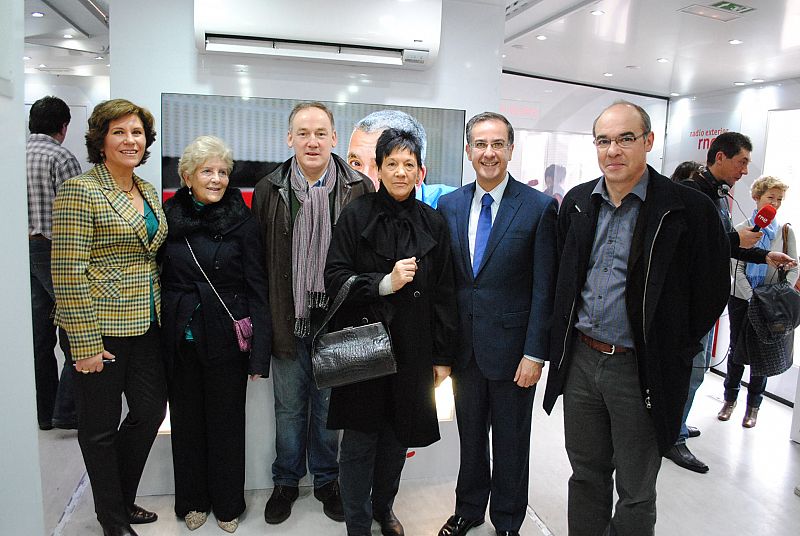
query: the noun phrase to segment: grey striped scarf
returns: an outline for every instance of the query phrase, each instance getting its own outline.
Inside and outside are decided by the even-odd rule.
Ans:
[[[310,187],[295,157],[291,165],[291,187],[301,206],[293,226],[292,249],[293,291],[295,314],[294,336],[303,337],[310,335],[311,323],[311,309],[327,309],[328,303],[323,277],[325,262],[331,238],[331,223],[329,197],[336,184],[336,167],[332,157],[329,161],[328,166],[322,177],[322,187]]]

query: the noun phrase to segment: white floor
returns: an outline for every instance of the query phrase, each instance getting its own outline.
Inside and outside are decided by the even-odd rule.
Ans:
[[[756,428],[749,430],[740,427],[744,407],[738,407],[730,422],[717,421],[716,414],[721,404],[722,383],[719,377],[709,373],[697,397],[689,422],[702,430],[702,436],[689,441],[690,449],[712,469],[704,475],[689,472],[664,459],[659,479],[658,518],[658,535],[729,536],[733,535],[796,536],[800,533],[800,498],[793,494],[794,487],[800,483],[800,446],[788,439],[792,410],[765,398]],[[40,432],[40,449],[47,535],[60,536],[91,536],[102,534],[94,518],[91,491],[84,472],[75,432],[55,431]],[[559,404],[553,416],[547,417],[541,409],[541,390],[537,395],[532,440],[530,514],[521,531],[524,536],[566,535],[566,485],[570,470],[563,448],[563,429]],[[395,507],[408,535],[434,535],[454,509],[454,481],[414,480],[403,482]],[[345,535],[345,527],[326,518],[310,489],[303,489],[289,520],[278,526],[266,525],[261,514],[269,489],[247,493],[248,509],[236,534],[242,536],[269,534],[300,535]],[[140,497],[138,503],[159,513],[158,523],[136,526],[140,536],[204,535],[224,535],[212,518],[200,529],[191,533],[172,513],[172,496]],[[470,532],[470,536],[494,535],[488,519],[486,524]],[[373,526],[373,534],[379,534],[378,526]]]

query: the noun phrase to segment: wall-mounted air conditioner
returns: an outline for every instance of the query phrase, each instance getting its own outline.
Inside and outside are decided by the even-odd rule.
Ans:
[[[421,69],[429,67],[435,60],[438,54],[441,30],[442,0],[194,0],[195,37],[198,49],[205,53],[252,54],[303,60],[382,65]]]

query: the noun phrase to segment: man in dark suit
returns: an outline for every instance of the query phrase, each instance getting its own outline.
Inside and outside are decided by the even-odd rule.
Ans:
[[[557,201],[517,181],[506,172],[513,153],[514,131],[507,119],[500,114],[485,112],[471,118],[466,127],[466,152],[476,173],[476,181],[440,198],[438,207],[449,225],[460,316],[460,332],[457,362],[452,374],[460,442],[461,461],[456,490],[456,510],[439,532],[439,536],[459,536],[483,522],[491,493],[490,517],[498,535],[517,535],[524,519],[527,505],[530,433],[534,390],[548,352],[547,334],[552,307],[556,260],[555,229]],[[492,433],[493,462],[490,467],[489,429]]]
[[[713,204],[701,193],[670,181],[645,163],[654,141],[649,115],[639,106],[621,100],[606,108],[595,121],[593,132],[602,177],[573,188],[564,198],[558,218],[558,244],[560,260],[551,335],[550,362],[544,406],[548,414],[563,392],[565,445],[573,473],[569,480],[568,523],[570,536],[653,536],[656,518],[656,482],[662,454],[672,447],[678,435],[694,356],[702,347],[700,342],[724,308],[729,290],[728,265],[729,245]],[[619,497],[612,515],[614,479]]]

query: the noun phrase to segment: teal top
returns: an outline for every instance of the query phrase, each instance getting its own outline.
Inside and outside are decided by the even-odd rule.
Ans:
[[[191,316],[184,330],[184,337],[186,341],[193,342],[195,339],[192,331],[190,325],[193,318],[193,315]],[[192,195],[194,208],[197,212],[201,212],[205,206],[202,202],[195,200]],[[200,307],[199,302],[195,309],[195,313]]]
[[[144,212],[143,217],[145,221],[146,228],[149,242],[150,240],[151,242],[158,229],[159,225],[157,217],[152,208],[147,201],[143,198],[143,210]],[[150,281],[150,300],[151,322],[157,322],[157,316],[155,306],[154,292],[152,280]]]

